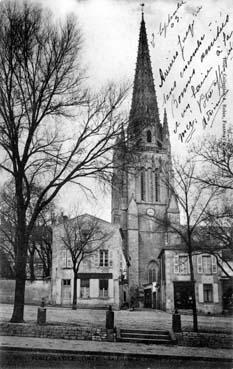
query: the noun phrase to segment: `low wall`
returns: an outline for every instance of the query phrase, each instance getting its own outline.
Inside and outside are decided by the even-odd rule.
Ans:
[[[176,336],[178,345],[183,346],[187,346],[217,348],[229,348],[229,349],[233,347],[233,335],[229,334],[219,333],[207,333],[183,332],[181,333],[176,333],[175,336]]]
[[[84,327],[65,325],[57,325],[47,324],[42,326],[35,324],[13,323],[9,323],[1,322],[0,327],[1,335],[27,337],[50,338],[73,340],[84,340],[107,341],[114,341],[113,331],[108,331],[104,328],[88,327]]]
[[[42,297],[46,299],[46,303],[49,303],[51,299],[51,284],[50,280],[35,280],[37,281],[29,282],[31,281],[26,281],[25,290],[25,303],[28,304],[40,304],[41,302]],[[14,303],[15,280],[1,279],[0,282],[0,303]]]

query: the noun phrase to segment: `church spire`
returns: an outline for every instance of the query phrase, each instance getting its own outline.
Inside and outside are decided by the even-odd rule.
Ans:
[[[157,101],[154,84],[147,37],[146,28],[144,19],[143,4],[142,5],[142,15],[139,38],[138,50],[136,67],[133,90],[133,94],[128,129],[130,136],[139,137],[142,129],[148,127],[152,128],[157,139],[162,140],[162,128],[159,119],[159,115]]]
[[[162,133],[163,139],[163,143],[166,149],[170,152],[171,147],[170,146],[170,139],[168,123],[167,118],[167,113],[165,108],[164,110],[163,124]]]

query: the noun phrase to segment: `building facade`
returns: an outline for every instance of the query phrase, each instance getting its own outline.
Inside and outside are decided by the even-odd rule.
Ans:
[[[160,288],[160,293],[161,309],[168,311],[174,311],[174,309],[183,310],[188,310],[192,309],[192,283],[190,280],[190,270],[188,258],[188,255],[183,247],[171,247],[167,246],[162,250],[159,257],[160,261],[160,280],[159,284]],[[222,313],[222,285],[221,281],[222,273],[221,269],[217,266],[217,260],[215,256],[209,254],[201,253],[199,254],[194,254],[192,257],[195,279],[195,291],[197,311],[201,313],[210,314]]]
[[[88,250],[88,255],[82,260],[78,270],[77,287],[77,306],[85,308],[90,307],[94,308],[99,307],[106,307],[111,305],[117,310],[126,298],[123,288],[122,279],[124,279],[124,272],[126,267],[125,260],[121,245],[121,236],[118,228],[110,223],[87,214],[81,216],[82,220],[82,224],[86,224],[88,229],[88,224],[94,220],[102,234],[106,235],[105,240],[101,237],[91,241]],[[69,250],[65,245],[63,240],[65,232],[63,223],[62,222],[54,226],[53,231],[53,248],[52,277],[51,281],[52,285],[52,303],[64,306],[71,306],[73,298],[74,272],[72,268],[73,264],[71,254]],[[74,221],[68,219],[67,222]]]
[[[115,168],[113,179],[112,202],[112,223],[117,225],[121,228],[123,236],[123,247],[126,253],[129,264],[128,273],[129,293],[137,288],[139,305],[147,307],[159,307],[159,300],[153,292],[158,281],[159,266],[158,255],[167,242],[167,231],[157,224],[156,219],[163,216],[175,217],[179,222],[179,210],[175,199],[170,196],[166,182],[171,174],[171,166],[170,143],[166,110],[164,112],[162,121],[159,112],[154,84],[148,45],[145,22],[142,14],[139,39],[137,59],[131,107],[127,132],[123,131],[114,154]]]

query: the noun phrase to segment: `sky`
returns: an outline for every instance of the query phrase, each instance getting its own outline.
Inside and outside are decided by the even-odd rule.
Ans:
[[[233,10],[232,0],[183,0],[179,2],[172,0],[144,1],[144,13],[157,98],[161,121],[166,107],[173,155],[185,157],[189,146],[209,135],[221,136],[229,124],[233,115],[233,104],[228,103],[233,100],[233,70]],[[50,7],[56,17],[65,17],[69,12],[77,16],[83,35],[83,63],[86,69],[90,87],[94,89],[100,88],[109,81],[120,83],[126,81],[133,82],[136,60],[141,13],[140,1],[132,0],[41,0],[44,6]],[[76,186],[67,186],[59,196],[59,205],[63,207],[64,212],[69,212],[73,205],[78,203],[83,212],[89,212],[110,221],[111,198],[110,192],[102,193],[97,184],[91,184],[98,200],[87,200],[82,193],[81,197]],[[130,109],[131,92],[125,108]]]

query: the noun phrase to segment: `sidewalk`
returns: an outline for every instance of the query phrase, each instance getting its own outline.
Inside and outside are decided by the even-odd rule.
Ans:
[[[219,362],[229,362],[233,361],[233,354],[232,350],[224,349],[214,349],[199,347],[165,346],[161,345],[151,345],[115,342],[105,342],[73,340],[38,338],[27,337],[5,336],[0,336],[1,350],[4,350],[32,352],[48,354],[56,354],[63,355],[67,357],[72,356],[102,356],[110,358],[128,359],[133,358],[143,358],[154,359],[159,358],[168,359],[191,360],[201,360]]]

